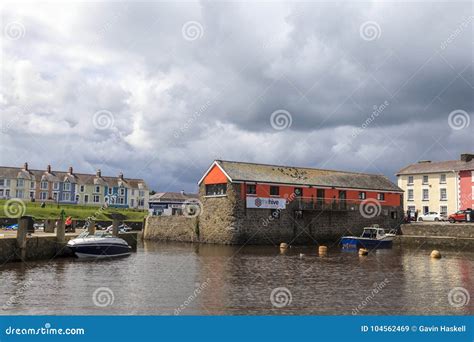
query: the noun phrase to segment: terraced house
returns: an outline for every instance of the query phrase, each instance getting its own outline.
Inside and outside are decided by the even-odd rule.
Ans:
[[[417,210],[421,213],[436,212],[449,215],[459,210],[463,210],[474,207],[474,154],[466,154],[461,155],[459,160],[442,161],[434,162],[427,160],[412,164],[402,169],[397,173],[398,179],[398,186],[405,191],[404,204],[404,210],[414,212]]]
[[[149,190],[144,180],[140,179],[125,178],[122,172],[117,177],[103,176],[100,169],[94,174],[75,173],[71,166],[67,172],[52,170],[49,164],[45,170],[30,169],[27,162],[22,168],[14,167],[0,167],[0,199],[15,198],[45,202],[56,202],[66,204],[95,205],[102,205],[106,203],[111,206],[126,208],[137,208],[144,209],[148,208]]]

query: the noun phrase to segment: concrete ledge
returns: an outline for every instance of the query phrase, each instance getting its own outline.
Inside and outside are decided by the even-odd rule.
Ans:
[[[465,238],[474,238],[474,223],[453,223],[455,224],[447,223],[412,223],[410,224],[405,224],[401,225],[401,234],[405,236],[416,236],[420,237],[424,236],[426,237],[430,236],[433,237],[437,236],[442,237]]]
[[[397,236],[394,241],[395,244],[400,244],[403,246],[416,247],[427,246],[425,247],[447,248],[460,249],[458,250],[467,249],[471,250],[474,249],[474,238],[459,238],[447,236],[413,236]]]

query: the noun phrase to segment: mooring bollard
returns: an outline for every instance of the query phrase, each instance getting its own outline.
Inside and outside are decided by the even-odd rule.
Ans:
[[[56,230],[56,239],[58,243],[64,243],[65,241],[65,222],[63,219],[59,219],[58,222]]]
[[[119,232],[119,221],[115,219],[112,222],[112,235],[114,236],[118,236]]]
[[[94,220],[89,220],[88,223],[89,221],[88,230],[89,234],[94,235],[96,231],[95,222]]]
[[[327,246],[319,246],[318,251],[319,254],[327,254],[328,249]]]
[[[17,246],[20,250],[20,257],[22,261],[26,261],[27,236],[27,235],[30,225],[32,228],[33,224],[33,220],[32,217],[28,216],[21,216],[18,221],[17,242]]]
[[[441,258],[441,253],[437,250],[433,250],[430,255],[432,259],[433,258],[437,259]]]

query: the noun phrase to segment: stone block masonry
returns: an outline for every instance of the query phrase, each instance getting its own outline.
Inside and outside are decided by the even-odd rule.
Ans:
[[[182,216],[148,217],[143,237],[147,240],[165,240],[239,245],[244,244],[271,245],[278,245],[282,242],[293,244],[308,244],[313,245],[329,241],[337,242],[342,235],[360,235],[364,227],[377,224],[381,227],[389,230],[398,228],[403,214],[401,207],[382,207],[379,214],[372,218],[364,218],[358,210],[303,210],[301,216],[294,213],[298,211],[297,203],[288,203],[287,208],[280,211],[277,219],[271,209],[252,209],[246,208],[246,204],[241,193],[241,184],[233,184],[228,182],[226,195],[216,196],[205,196],[205,184],[200,185],[199,197],[202,204],[202,213],[196,218],[192,219]]]

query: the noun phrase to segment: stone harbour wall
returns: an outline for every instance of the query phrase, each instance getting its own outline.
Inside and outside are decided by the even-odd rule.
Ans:
[[[191,218],[183,216],[149,216],[146,220],[143,235],[143,240],[163,240],[188,242],[198,241],[198,218]]]
[[[471,250],[474,248],[474,223],[456,223],[452,224],[448,223],[435,223],[431,224],[427,223],[412,223],[410,224],[405,224],[401,226],[401,235],[396,238],[395,242],[400,244],[403,246],[423,247],[446,248],[466,249]]]

